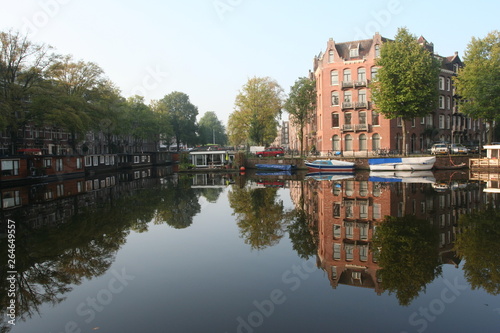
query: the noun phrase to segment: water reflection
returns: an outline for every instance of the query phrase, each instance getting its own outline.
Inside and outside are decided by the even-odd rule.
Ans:
[[[192,225],[194,217],[202,212],[201,197],[209,203],[216,203],[227,188],[227,197],[242,239],[252,250],[262,250],[277,245],[287,234],[297,256],[304,259],[316,258],[318,267],[324,271],[333,289],[341,284],[372,289],[378,294],[394,292],[401,305],[409,305],[441,273],[442,265],[458,265],[462,257],[465,275],[472,288],[482,288],[493,295],[500,294],[500,277],[498,236],[500,231],[498,206],[500,202],[497,194],[483,192],[483,182],[469,180],[468,174],[458,173],[441,174],[434,183],[394,181],[394,177],[370,178],[369,173],[337,177],[305,177],[301,175],[172,174],[172,170],[162,168],[129,171],[121,174],[103,175],[35,185],[1,189],[2,207],[0,214],[3,222],[8,218],[20,222],[16,236],[16,268],[18,272],[16,284],[17,319],[26,320],[38,313],[43,303],[57,304],[65,299],[65,295],[84,280],[103,275],[108,270],[131,231],[147,232],[152,225],[167,224],[176,229],[186,229]],[[0,273],[0,305],[5,309],[8,304],[6,271]],[[294,204],[294,209],[286,208],[281,197],[283,186]],[[0,256],[7,258],[5,241],[2,237]],[[10,327],[2,315],[1,329],[6,332]]]

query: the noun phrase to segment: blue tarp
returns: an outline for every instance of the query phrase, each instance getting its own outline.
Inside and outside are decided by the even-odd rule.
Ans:
[[[388,164],[402,163],[402,158],[375,158],[373,159],[369,159],[369,165]]]

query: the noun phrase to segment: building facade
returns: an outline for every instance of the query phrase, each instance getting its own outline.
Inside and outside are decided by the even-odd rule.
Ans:
[[[340,151],[346,156],[367,156],[381,150],[402,151],[402,119],[387,119],[376,111],[371,99],[370,82],[376,80],[378,69],[376,63],[382,44],[389,40],[376,33],[372,39],[340,43],[336,43],[332,38],[328,42],[325,52],[315,57],[311,77],[316,80],[317,90],[317,109],[307,130],[307,145],[313,147],[324,156]],[[439,78],[439,108],[425,117],[412,119],[407,125],[407,150],[411,153],[423,152],[431,146],[433,142],[440,141],[454,142],[477,141],[484,142],[482,122],[468,118],[458,112],[452,78],[456,75],[459,68],[463,65],[457,53],[449,57],[444,57],[434,54],[433,44],[420,37],[417,41],[441,61],[441,70]]]

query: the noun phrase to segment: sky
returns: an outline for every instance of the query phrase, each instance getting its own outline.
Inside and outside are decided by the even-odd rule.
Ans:
[[[50,45],[57,54],[72,55],[74,59],[97,63],[121,91],[123,96],[142,95],[147,102],[160,99],[174,91],[186,93],[198,108],[200,118],[206,111],[214,111],[225,125],[233,110],[235,98],[248,79],[254,77],[269,77],[277,81],[287,94],[298,77],[307,76],[312,67],[314,57],[325,50],[329,37],[338,43],[371,38],[377,31],[384,37],[393,38],[400,27],[405,27],[416,36],[424,36],[427,41],[434,43],[435,52],[443,56],[452,56],[456,50],[462,58],[472,37],[484,38],[491,31],[500,29],[498,17],[500,2],[488,0],[464,1],[401,0],[363,0],[351,1],[329,0],[141,0],[0,0],[0,31],[14,30],[26,34],[32,42]]]

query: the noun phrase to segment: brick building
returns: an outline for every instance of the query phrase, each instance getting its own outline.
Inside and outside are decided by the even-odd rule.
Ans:
[[[374,110],[371,99],[370,82],[376,79],[377,71],[376,60],[379,56],[381,47],[388,39],[376,33],[372,39],[339,43],[330,38],[327,44],[326,51],[315,57],[311,77],[317,81],[317,109],[307,130],[307,145],[315,148],[324,156],[333,151],[342,151],[345,156],[367,156],[376,149],[402,150],[402,132],[401,119],[388,119]],[[407,124],[408,134],[407,138],[408,152],[415,153],[425,151],[434,141],[462,142],[474,140],[484,142],[482,122],[468,118],[458,112],[454,97],[454,90],[452,77],[456,75],[458,69],[463,65],[457,53],[449,57],[444,57],[434,54],[434,45],[421,37],[417,41],[432,53],[442,63],[439,81],[439,107],[432,113],[425,117],[414,119]]]

